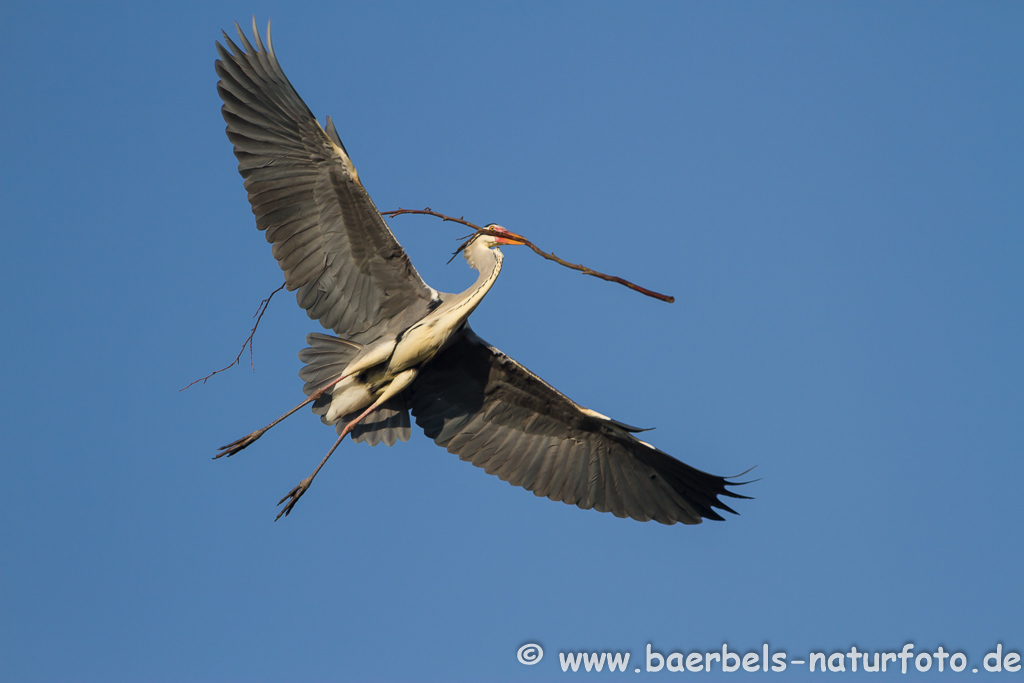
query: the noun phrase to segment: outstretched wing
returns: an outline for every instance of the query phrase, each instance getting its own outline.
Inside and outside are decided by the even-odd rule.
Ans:
[[[518,363],[476,336],[467,325],[454,343],[423,368],[411,388],[411,406],[418,425],[440,446],[510,483],[554,500],[642,521],[696,524],[704,519],[723,519],[713,508],[736,513],[718,497],[746,498],[727,489],[733,483],[689,466],[634,437],[630,432],[638,430],[579,406]]]
[[[218,91],[224,103],[222,111],[257,224],[271,244],[290,291],[298,290],[297,301],[310,317],[345,338],[364,344],[388,332],[396,334],[427,313],[434,292],[425,284],[366,193],[329,117],[325,131],[288,81],[274,53],[268,23],[266,48],[253,22],[255,49],[236,23],[243,50],[224,33],[227,48],[218,43]]]

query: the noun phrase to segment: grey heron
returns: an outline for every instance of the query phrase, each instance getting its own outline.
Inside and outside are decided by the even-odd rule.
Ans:
[[[472,332],[467,320],[499,276],[504,258],[499,246],[521,244],[519,236],[493,224],[459,247],[479,276],[470,288],[459,294],[440,293],[424,283],[368,195],[330,117],[322,127],[286,78],[273,49],[268,23],[265,46],[254,22],[252,43],[236,23],[241,47],[224,32],[226,47],[218,42],[216,67],[223,116],[259,231],[263,231],[300,307],[334,335],[315,333],[306,336],[309,347],[300,352],[306,400],[267,426],[221,448],[216,457],[239,453],[279,422],[309,403],[325,424],[334,425],[339,437],[315,470],[279,502],[286,517],[346,435],[358,442],[393,444],[411,438],[410,411],[427,436],[456,456],[538,496],[641,521],[696,524],[704,518],[722,520],[716,509],[735,513],[720,497],[747,498],[726,488],[737,484],[685,464],[635,437],[640,430],[579,405]]]

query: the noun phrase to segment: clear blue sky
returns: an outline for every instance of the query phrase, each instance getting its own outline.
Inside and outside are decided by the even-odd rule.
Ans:
[[[6,681],[524,681],[563,680],[557,653],[580,650],[629,651],[639,667],[648,643],[661,653],[717,650],[788,652],[935,650],[964,651],[972,668],[995,646],[1024,650],[1024,501],[1024,4],[1007,2],[721,3],[36,3],[6,7],[0,33],[0,141],[4,243],[0,321],[0,678]],[[477,332],[586,406],[653,431],[648,440],[696,467],[728,475],[756,466],[737,517],[693,527],[641,524],[536,498],[460,461],[418,434],[392,449],[344,444],[288,519],[273,524],[276,502],[316,465],[335,435],[304,411],[231,460],[211,461],[216,448],[262,425],[301,399],[297,352],[316,325],[284,294],[274,299],[256,337],[254,361],[179,394],[179,388],[234,358],[258,304],[283,279],[254,223],[220,115],[213,63],[220,29],[272,18],[277,54],[296,88],[319,118],[330,114],[379,208],[427,207],[509,227],[562,256],[676,295],[671,306],[561,268],[510,247],[502,277],[473,318]],[[429,284],[457,292],[474,279],[464,262],[444,263],[464,230],[426,218],[401,217],[390,222]],[[546,649],[541,663],[525,668],[515,651],[531,641]]]

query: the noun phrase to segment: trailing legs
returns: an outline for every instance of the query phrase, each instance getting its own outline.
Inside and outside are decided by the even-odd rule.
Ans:
[[[345,379],[349,375],[343,375],[315,392],[302,402],[266,426],[220,448],[214,459],[224,456],[231,456],[239,452],[256,441],[267,431],[305,406],[321,397],[326,391]]]
[[[392,379],[388,386],[380,396],[367,408],[359,415],[345,426],[337,440],[310,476],[304,479],[279,501],[278,505],[286,505],[278,514],[275,521],[284,516],[288,516],[296,503],[310,486],[314,478],[346,436],[367,416],[392,397],[400,393],[410,384],[417,374],[416,369],[410,369],[402,372]]]

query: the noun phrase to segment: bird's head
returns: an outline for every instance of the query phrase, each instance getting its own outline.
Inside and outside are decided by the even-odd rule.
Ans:
[[[471,253],[481,249],[490,249],[502,245],[521,245],[526,244],[526,239],[496,224],[490,224],[484,227],[489,233],[478,232],[462,243],[452,255],[452,260],[460,253],[464,254],[467,260],[472,264]],[[472,245],[473,249],[469,249]]]
[[[478,233],[477,237],[488,249],[500,245],[521,245],[525,244],[524,238],[496,224],[488,224],[485,229],[499,234],[494,235],[482,233]]]

